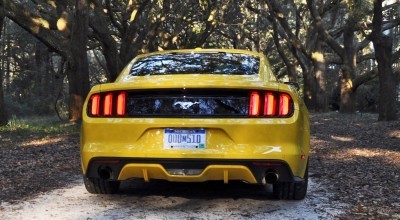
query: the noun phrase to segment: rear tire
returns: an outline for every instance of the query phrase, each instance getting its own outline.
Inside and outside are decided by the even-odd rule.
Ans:
[[[278,199],[295,200],[301,200],[305,198],[307,192],[308,180],[308,163],[306,169],[305,173],[304,178],[302,181],[296,182],[287,182],[277,183],[273,184],[273,192],[274,198]]]
[[[119,191],[120,181],[115,181],[105,180],[97,178],[91,178],[83,177],[85,187],[88,192],[94,194],[113,194]]]

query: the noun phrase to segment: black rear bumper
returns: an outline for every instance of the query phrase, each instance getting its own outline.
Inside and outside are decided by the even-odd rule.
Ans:
[[[120,173],[123,167],[128,164],[159,164],[167,170],[175,169],[188,170],[202,170],[211,165],[239,165],[247,167],[252,173],[259,184],[263,183],[263,180],[267,172],[274,172],[280,176],[278,182],[288,182],[299,181],[298,177],[295,178],[289,166],[285,161],[277,160],[255,160],[245,159],[241,160],[233,159],[173,159],[169,158],[167,159],[159,158],[155,159],[141,158],[100,158],[93,158],[90,162],[86,173],[86,177],[91,178],[101,178],[111,180],[117,180]],[[106,177],[101,175],[101,170],[108,170],[110,175]]]

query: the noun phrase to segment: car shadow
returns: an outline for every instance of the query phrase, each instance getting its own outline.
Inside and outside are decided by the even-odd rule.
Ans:
[[[149,182],[137,179],[133,179],[131,180],[123,181],[118,194],[129,196],[142,197],[150,196],[175,197],[180,197],[188,199],[202,199],[204,200],[220,198],[222,199],[227,198],[236,200],[239,199],[270,200],[274,200],[272,193],[272,186],[265,187],[267,186],[252,184],[248,184],[241,181],[231,181],[227,184],[225,184],[221,181],[211,181],[196,183],[169,182],[164,180],[152,180]]]

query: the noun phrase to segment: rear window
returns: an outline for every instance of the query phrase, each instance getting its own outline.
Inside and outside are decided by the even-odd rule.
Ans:
[[[175,53],[163,54],[146,57],[135,62],[134,66],[132,67],[130,75],[135,76],[164,75],[181,74],[208,74],[241,75],[256,75],[259,71],[259,57],[243,54],[219,52],[220,53]]]

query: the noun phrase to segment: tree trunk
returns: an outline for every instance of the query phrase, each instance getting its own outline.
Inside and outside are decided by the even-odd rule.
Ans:
[[[5,76],[4,81],[5,79],[5,85],[3,88],[3,92],[4,90],[7,92],[11,92],[12,88],[10,88],[11,82],[11,60],[13,59],[9,59],[13,56],[11,48],[12,46],[10,36],[9,34],[6,35],[7,32],[8,34],[8,26],[7,26],[4,24],[3,23],[4,33],[5,35],[3,36],[5,44],[4,44],[6,48],[5,55],[5,65],[4,63],[5,68],[2,70],[4,71],[3,76]]]
[[[356,64],[356,56],[357,46],[355,40],[355,36],[353,28],[356,25],[351,23],[352,19],[349,19],[349,23],[345,29],[343,34],[344,42],[344,47],[343,62],[341,78],[341,93],[340,108],[340,112],[345,113],[354,113],[356,109],[356,88],[353,87],[353,82],[351,81],[355,78]]]
[[[106,62],[108,77],[108,81],[114,81],[124,66],[124,63],[122,63],[118,52],[118,47],[117,43],[115,39],[110,32],[108,25],[108,21],[106,16],[104,16],[103,9],[100,7],[95,7],[93,11],[94,13],[90,19],[90,23],[89,24],[93,31],[94,36],[98,41],[102,43],[102,53],[104,56]],[[124,37],[122,37],[121,44],[121,51],[125,50],[129,50],[124,43]],[[135,34],[133,31],[130,36],[132,39]]]
[[[328,109],[327,95],[326,88],[326,65],[324,56],[322,52],[321,51],[321,41],[318,39],[316,43],[316,49],[317,51],[312,54],[312,58],[314,67],[314,75],[316,83],[316,92],[315,103],[316,107],[315,110],[319,112],[326,112]]]
[[[279,37],[278,28],[276,22],[274,22],[272,23],[273,27],[273,37],[274,43],[276,47],[280,57],[281,57],[285,65],[287,70],[287,74],[289,79],[289,81],[298,82],[298,79],[297,79],[295,66],[291,60],[285,55],[284,50],[281,45]]]
[[[8,121],[5,107],[5,103],[3,89],[3,70],[0,66],[0,125],[6,125]],[[5,16],[4,15],[3,0],[0,0],[0,40],[1,38],[3,25]]]
[[[354,90],[353,92],[352,79],[350,75],[350,71],[347,66],[343,66],[341,70],[340,80],[341,84],[340,106],[340,112],[343,113],[353,113],[355,112],[355,108],[356,94]]]
[[[392,66],[392,38],[387,36],[382,36],[380,41],[374,42],[376,57],[378,63],[379,79],[380,88],[379,89],[379,115],[378,120],[382,121],[383,120],[385,121],[396,120],[396,78],[393,73]]]
[[[313,73],[306,71],[303,69],[302,73],[304,82],[303,93],[304,93],[303,98],[306,105],[309,110],[316,111],[317,109],[316,99],[317,95],[317,85],[315,77]]]
[[[35,53],[36,73],[36,77],[34,89],[38,96],[43,97],[47,97],[53,93],[49,89],[52,83],[49,79],[49,63],[50,55],[47,47],[40,42],[36,43]]]
[[[69,121],[77,121],[81,119],[82,115],[82,111],[83,103],[89,91],[89,77],[88,64],[87,51],[86,44],[87,46],[88,20],[88,4],[87,0],[76,0],[75,9],[76,15],[75,13],[74,24],[72,29],[71,40],[71,57],[69,57],[69,63],[67,73],[68,78],[69,82],[69,93],[70,97],[69,108]]]
[[[373,26],[372,39],[375,51],[375,56],[378,64],[379,80],[380,87],[379,90],[379,115],[378,120],[383,121],[396,120],[396,84],[397,80],[392,68],[392,60],[393,56],[392,52],[393,40],[392,38],[383,34],[382,31],[383,16],[382,11],[382,0],[375,0],[374,3],[374,9]]]

